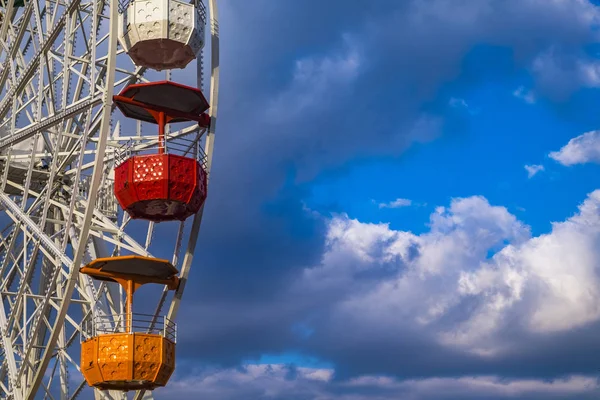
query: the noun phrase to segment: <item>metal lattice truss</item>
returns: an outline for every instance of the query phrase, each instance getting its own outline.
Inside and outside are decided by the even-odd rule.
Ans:
[[[122,135],[119,121],[113,125],[112,95],[128,84],[146,80],[144,68],[134,66],[117,43],[118,0],[27,0],[24,7],[16,8],[12,1],[0,0],[0,301],[0,399],[74,399],[89,389],[79,372],[79,340],[85,320],[100,315],[111,325],[110,316],[123,313],[123,293],[116,284],[96,282],[79,273],[79,267],[95,258],[127,254],[150,256],[156,246],[165,247],[164,240],[152,240],[159,230],[156,224],[131,220],[119,210],[113,194],[112,179],[115,162],[125,145],[130,152],[146,150],[156,145],[157,137],[142,135],[140,130]],[[219,67],[216,0],[209,0],[211,78],[209,84],[211,125],[207,131],[192,125],[168,134],[169,142],[189,144],[188,150],[203,160],[210,170],[217,108]],[[172,223],[178,233],[170,245],[173,263],[181,272],[182,284],[172,298],[165,289],[157,304],[155,316],[168,309],[167,318],[175,319],[191,264],[202,216],[202,211],[187,223]],[[95,391],[96,398],[127,398],[121,393]],[[202,82],[202,60],[201,56],[197,63],[198,82]],[[134,398],[141,399],[145,394],[139,391]]]

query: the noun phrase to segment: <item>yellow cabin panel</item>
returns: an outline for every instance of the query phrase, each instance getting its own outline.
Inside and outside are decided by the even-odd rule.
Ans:
[[[82,371],[88,385],[105,390],[123,390],[152,389],[159,386],[165,386],[174,370],[175,364],[175,344],[168,339],[156,334],[132,333],[116,333],[97,336],[82,343],[81,361]]]

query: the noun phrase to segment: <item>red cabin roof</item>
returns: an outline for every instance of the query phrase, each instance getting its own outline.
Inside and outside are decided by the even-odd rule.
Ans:
[[[210,107],[208,102],[200,89],[183,85],[170,81],[159,81],[147,83],[132,84],[124,88],[119,95],[113,97],[117,106],[126,117],[153,123],[158,123],[150,110],[164,113],[170,116],[169,123],[197,120]]]

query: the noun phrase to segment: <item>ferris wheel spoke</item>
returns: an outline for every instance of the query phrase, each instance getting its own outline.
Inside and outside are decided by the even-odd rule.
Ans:
[[[6,314],[3,305],[0,309],[0,322],[2,341],[4,353],[4,358],[7,364],[7,369],[9,381],[9,386],[15,386],[17,383],[17,378],[18,372],[15,355],[15,350],[10,339],[10,335],[8,330]],[[20,396],[15,396],[16,399],[20,398]]]
[[[39,68],[40,82],[44,80],[44,69],[50,70],[51,63],[42,61],[49,58],[48,55],[55,61],[61,61],[63,64],[63,72],[59,74],[44,87],[43,96],[37,95],[43,99],[37,102],[38,108],[43,103],[51,103],[52,105],[48,108],[51,113],[55,110],[56,96],[53,86],[59,80],[63,81],[62,100],[64,110],[69,97],[69,87],[71,72],[77,76],[75,93],[73,97],[73,102],[81,99],[81,93],[86,83],[88,86],[95,86],[96,91],[100,96],[103,92],[103,88],[97,86],[98,82],[94,77],[96,69],[92,68],[92,72],[90,77],[87,76],[88,72],[96,47],[92,42],[95,37],[95,31],[93,28],[89,36],[89,40],[85,39],[86,51],[81,55],[76,57],[73,53],[73,45],[75,40],[66,40],[73,36],[67,31],[64,36],[65,40],[63,46],[65,49],[62,59],[56,55],[57,51],[49,51],[41,53],[44,57],[38,64],[47,66]],[[17,79],[17,83],[12,86],[10,93],[21,91],[27,80],[33,77],[34,67],[35,63],[30,63],[28,67],[29,69]],[[75,19],[69,19],[69,13],[63,14],[65,26],[70,27]],[[25,102],[20,101],[26,105],[19,107],[18,112],[31,103],[32,93],[29,93]],[[0,107],[6,110],[10,105],[10,101],[6,101]],[[53,43],[51,40],[46,40],[45,45],[46,47]],[[101,78],[103,74],[99,73],[97,78]],[[48,94],[52,100],[45,99]],[[80,64],[80,71],[75,67]],[[77,15],[82,15],[78,11]],[[34,57],[34,62],[38,59]],[[32,90],[26,90],[27,93]],[[87,20],[88,16],[83,19]],[[35,54],[39,55],[40,51]],[[96,83],[92,85],[92,81]],[[20,100],[20,96],[16,97]],[[98,24],[98,17],[96,21]]]
[[[15,258],[13,254],[13,250],[16,244],[17,240],[18,230],[20,230],[20,223],[17,223],[14,230],[11,234],[11,239],[9,245],[5,249],[5,250],[0,268],[0,276],[4,276],[6,270],[11,262],[14,270],[19,260],[21,255],[19,254],[18,258]],[[11,274],[11,272],[8,273]]]
[[[112,93],[139,82],[148,82],[145,67],[133,64],[127,53],[116,44],[117,1],[93,0],[27,0],[24,6],[6,5],[0,28],[0,206],[9,223],[0,233],[0,297],[5,324],[0,320],[1,347],[0,352],[0,397],[14,399],[29,398],[36,393],[51,400],[59,392],[61,400],[75,398],[85,392],[83,384],[73,384],[70,374],[80,372],[74,350],[79,335],[87,338],[83,323],[93,316],[103,316],[108,327],[116,328],[123,323],[124,295],[122,287],[110,282],[97,283],[88,276],[78,274],[79,267],[96,259],[122,255],[152,256],[153,248],[165,245],[164,241],[152,240],[162,225],[132,223],[131,215],[119,210],[114,194],[114,168],[119,163],[123,146],[136,153],[151,152],[161,143],[157,134],[143,134],[139,122],[137,132],[121,132],[119,122],[111,132]],[[195,157],[205,168],[209,167],[214,129],[204,129],[195,124],[175,131],[165,130],[166,148],[185,157]],[[172,264],[181,269],[184,282],[199,229],[198,214],[191,228],[180,222],[174,239]],[[213,61],[211,76],[211,125],[215,126],[216,104],[214,75],[218,72]],[[211,2],[211,47],[218,46],[215,2]],[[166,290],[158,301],[156,311],[151,318],[150,333],[169,297]],[[123,399],[122,392],[95,392],[96,398]],[[198,59],[198,87],[202,82],[202,55]],[[171,303],[178,303],[185,281]],[[211,58],[219,60],[213,48]],[[71,314],[75,304],[78,312]],[[102,25],[108,19],[108,29]]]
[[[132,238],[102,213],[98,210],[94,210],[94,215],[95,219],[92,222],[90,229],[93,236],[101,239],[106,242],[110,243],[128,250],[136,254],[152,257],[152,254],[148,251],[134,239]],[[74,208],[72,210],[69,205],[61,203],[53,199],[49,199],[50,204],[61,209],[64,213],[62,221],[57,221],[58,223],[66,225],[68,221],[67,215],[71,215],[83,219],[84,213]],[[88,204],[85,200],[79,199],[80,209],[86,209]],[[40,194],[30,190],[30,194],[35,197],[41,198]],[[49,248],[49,252],[60,251],[56,248]],[[106,236],[103,232],[107,232],[113,235],[113,237]]]
[[[93,99],[84,99],[77,102],[55,116],[47,117],[41,121],[30,125],[24,128],[18,130],[12,135],[4,140],[0,141],[0,149],[6,148],[10,145],[31,137],[39,131],[47,130],[61,123],[68,118],[77,114],[91,106],[100,105],[102,101],[101,97]]]
[[[67,9],[58,22],[53,28],[40,47],[29,62],[26,68],[13,85],[2,102],[0,102],[0,119],[3,119],[6,115],[10,106],[12,105],[13,98],[16,93],[22,90],[32,77],[40,61],[42,54],[49,51],[51,47],[55,42],[62,30],[67,16],[78,6],[80,0],[72,0]],[[6,69],[7,72],[0,74],[0,86],[5,85],[8,73]]]
[[[3,365],[0,369],[0,393],[4,393],[5,397],[9,398],[8,397],[8,394],[10,394],[9,390],[3,381],[4,381],[6,374],[7,369],[6,365]]]
[[[26,298],[27,291],[31,292],[30,286],[33,275],[34,269],[37,259],[39,248],[39,242],[37,242],[32,250],[32,254],[25,261],[26,266],[20,276],[19,289],[14,302],[11,307],[12,309],[8,322],[8,326],[13,326],[13,323],[18,322],[14,320],[20,313]],[[9,281],[8,287],[10,287],[10,283]]]
[[[28,3],[25,8],[24,12],[19,22],[19,26],[18,33],[13,37],[15,38],[10,44],[6,52],[12,60],[18,51],[18,45],[22,39],[26,31],[28,22],[33,10],[33,4]],[[14,33],[13,19],[14,15],[7,19],[6,16],[12,13],[13,4],[9,4],[8,8],[2,22],[0,30],[0,38],[7,38],[7,33],[9,32]],[[4,54],[4,53],[0,47],[0,60]],[[0,79],[0,81],[3,85],[5,82]]]
[[[28,227],[28,231],[32,237],[38,238],[57,260],[60,260],[65,266],[69,267],[73,265],[73,261],[60,250],[53,241],[48,238],[41,230],[37,224],[26,214],[4,193],[0,193],[0,200],[7,209],[7,212],[13,221],[18,222]]]
[[[43,353],[39,367],[35,374],[30,388],[27,393],[35,393],[41,382],[45,370],[50,360],[50,353],[53,349],[60,333],[60,327],[55,325],[52,330],[48,339],[47,348]],[[104,156],[104,150],[109,130],[110,114],[110,108],[105,104],[101,127],[99,147],[96,156],[96,167],[101,168]],[[75,254],[75,260],[78,264],[82,258],[83,239],[86,243],[93,214],[93,204],[86,211],[81,229],[82,240],[77,247]],[[110,30],[113,35],[109,44],[109,54],[116,54],[116,34],[117,0],[111,0],[111,11]],[[95,202],[99,184],[101,170],[95,169],[90,187],[89,197],[92,202]],[[67,285],[65,289],[65,295],[69,298],[75,287],[75,281],[73,278],[77,276],[78,269],[72,268],[70,274],[74,275],[67,281]],[[67,304],[63,302],[60,310],[57,314],[56,319],[59,324],[64,320],[67,310]],[[107,74],[107,87],[112,89],[114,82],[114,72],[109,71]],[[116,60],[109,56],[108,62],[110,69],[114,70]],[[113,95],[109,91],[108,95]]]

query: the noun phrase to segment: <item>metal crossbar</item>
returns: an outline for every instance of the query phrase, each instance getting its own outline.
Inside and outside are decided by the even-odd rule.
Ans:
[[[176,137],[165,134],[164,154],[173,154],[196,159],[206,171],[207,167],[208,158],[200,142],[199,138],[195,137],[191,139],[187,137]],[[139,155],[159,154],[159,141],[158,136],[144,136],[144,138],[139,140],[129,140],[120,146],[115,148],[115,166],[120,165],[132,156]]]
[[[126,312],[121,314],[103,315],[96,315],[92,318],[88,318],[82,322],[82,331],[81,340],[83,341],[100,335],[118,333],[143,333],[159,335],[168,339],[175,343],[177,336],[176,324],[163,315],[154,321],[154,315],[137,313],[132,313],[131,324],[131,329],[128,331],[126,326],[127,316]]]
[[[98,195],[96,203],[96,208],[109,218],[112,220],[116,220],[118,212],[118,204],[114,195],[114,180],[107,177],[103,177],[104,182],[101,185],[98,190]],[[79,187],[79,193],[84,199],[88,199],[88,193],[91,182],[91,175],[83,175]]]
[[[119,0],[118,3],[118,12],[119,14],[123,14],[124,13],[131,2],[133,0]]]
[[[205,25],[207,20],[207,10],[202,0],[195,0],[195,2],[196,10],[201,21],[203,25]]]

